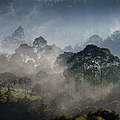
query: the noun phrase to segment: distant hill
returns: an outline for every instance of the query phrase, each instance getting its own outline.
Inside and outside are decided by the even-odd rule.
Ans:
[[[101,38],[100,36],[95,34],[96,35],[93,35],[89,38],[88,39],[84,44],[79,46],[77,44],[77,47],[75,47],[75,50],[78,51],[82,50],[85,46],[94,44],[95,45],[99,46],[100,47],[104,47],[110,49],[111,52],[116,55],[120,57],[120,31],[116,31],[112,33],[111,36],[110,36],[105,39]]]
[[[12,35],[5,38],[2,42],[2,48],[4,49],[8,49],[8,51],[15,50],[20,44],[24,44],[25,43],[25,39],[24,28],[21,26],[19,26],[12,34]]]
[[[104,41],[102,44],[103,47],[106,47],[110,49],[112,53],[113,53],[119,56],[120,58],[120,31],[115,31],[114,33],[105,40]]]

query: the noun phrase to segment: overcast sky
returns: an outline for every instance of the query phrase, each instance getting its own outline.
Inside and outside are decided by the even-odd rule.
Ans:
[[[120,30],[120,0],[0,0],[0,38],[9,35],[20,25],[22,25],[25,29],[26,36],[26,40],[30,42],[36,37],[37,37],[41,35],[47,39],[50,44],[56,43],[59,46],[71,45],[75,45],[76,43],[80,43],[84,41],[90,36],[94,34],[98,34],[104,38],[109,35],[116,30]]]

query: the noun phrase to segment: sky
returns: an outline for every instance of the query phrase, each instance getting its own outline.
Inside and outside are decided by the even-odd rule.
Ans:
[[[71,45],[73,46],[76,44],[80,44],[87,40],[91,35],[96,34],[100,35],[101,37],[105,38],[111,34],[113,32],[117,30],[120,30],[120,0],[0,0],[0,39],[4,38],[6,36],[11,35],[18,26],[23,26],[25,30],[26,42],[31,42],[37,37],[42,36],[51,44],[56,44],[61,47],[63,47],[67,45]]]

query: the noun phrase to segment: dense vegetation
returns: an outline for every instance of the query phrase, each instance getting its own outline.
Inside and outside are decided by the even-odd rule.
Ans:
[[[75,79],[79,81],[86,80],[90,82],[95,85],[102,84],[116,83],[119,82],[120,78],[119,76],[120,74],[120,59],[116,56],[113,55],[109,50],[109,49],[104,48],[100,48],[94,45],[89,45],[82,51],[77,53],[71,54],[73,53],[65,53],[61,55],[58,57],[58,61],[64,61],[64,65],[65,63],[68,67],[68,73],[72,75]]]
[[[95,111],[94,111],[87,113],[89,114],[80,115],[73,117],[65,115],[64,116],[53,119],[54,120],[120,120],[119,115],[112,111],[100,109]]]

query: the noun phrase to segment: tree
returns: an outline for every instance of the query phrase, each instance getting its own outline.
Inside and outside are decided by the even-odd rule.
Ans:
[[[23,77],[19,78],[19,83],[21,86],[25,91],[25,97],[26,97],[28,93],[28,89],[31,89],[31,79],[27,77]]]
[[[33,43],[33,47],[36,48],[41,48],[47,45],[47,41],[41,36],[37,38],[36,38]]]

